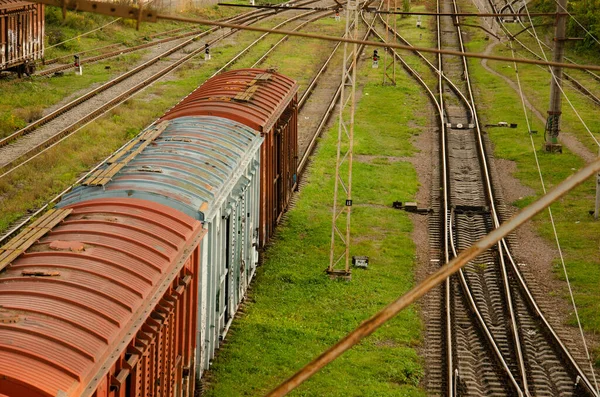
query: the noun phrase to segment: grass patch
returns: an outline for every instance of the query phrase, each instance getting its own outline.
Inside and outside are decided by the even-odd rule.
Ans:
[[[418,133],[418,129],[407,127],[407,119],[421,118],[419,110],[426,106],[426,97],[420,96],[418,87],[409,88],[381,86],[382,69],[370,69],[370,64],[360,71],[362,81],[367,80],[356,115],[355,152],[370,159],[362,161],[355,158],[353,176],[352,255],[369,255],[369,270],[354,270],[352,282],[330,281],[323,272],[329,261],[330,228],[337,126],[333,127],[323,138],[310,170],[309,183],[300,193],[299,201],[277,233],[277,244],[267,251],[264,265],[259,268],[250,299],[255,302],[248,306],[246,315],[235,322],[228,338],[209,372],[210,388],[204,393],[208,396],[243,395],[262,395],[338,340],[371,315],[411,287],[414,280],[414,245],[411,238],[412,225],[407,215],[391,208],[391,202],[399,198],[414,199],[418,185],[415,171],[410,163],[397,161],[398,157],[414,154],[415,150],[407,138]],[[424,372],[415,349],[421,342],[421,324],[414,307],[405,311],[299,388],[294,395],[317,396],[369,396],[384,395],[425,396],[424,391],[418,387]],[[401,104],[383,115],[390,103]]]
[[[0,120],[0,138],[7,136],[43,116],[43,109],[56,104],[91,86],[103,83],[132,68],[147,51],[140,51],[135,53],[118,56],[102,62],[84,65],[84,76],[77,76],[72,73],[66,73],[61,77],[34,77],[18,80],[9,74],[0,81]],[[142,23],[139,31],[135,30],[135,21],[123,20],[107,25],[113,18],[97,14],[69,12],[63,21],[61,9],[54,7],[46,7],[46,45],[45,58],[49,59],[72,54],[111,44],[120,43],[126,46],[134,46],[146,42],[149,35],[181,27],[198,28],[197,25],[172,22]],[[215,19],[233,15],[243,11],[232,7],[222,7],[214,6],[209,8],[188,10],[186,16]],[[78,37],[83,33],[97,29],[102,26],[104,28],[82,37]]]

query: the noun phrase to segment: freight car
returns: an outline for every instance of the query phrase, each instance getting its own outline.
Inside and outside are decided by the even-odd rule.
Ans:
[[[231,119],[207,115],[186,115],[159,120],[118,151],[61,201],[59,205],[0,249],[0,312],[0,396],[191,396],[196,380],[209,365],[228,328],[254,274],[258,259],[261,199],[262,147],[266,141],[260,132]],[[275,91],[271,104],[284,103],[290,97],[289,90]],[[268,81],[289,80],[278,74],[272,74]],[[268,83],[261,86],[260,90],[270,90]]]
[[[14,71],[20,74],[31,74],[35,69],[35,62],[43,57],[44,51],[44,5],[39,3],[32,3],[19,0],[0,0],[0,71]]]
[[[282,75],[268,70],[254,69],[240,69],[218,75],[208,81],[168,112],[161,120],[167,120],[191,114],[213,115],[238,121],[261,133],[266,140],[261,149],[261,207],[259,237],[261,247],[269,241],[281,216],[288,207],[291,194],[297,183],[296,173],[298,156],[297,140],[297,94],[298,86],[294,81]]]

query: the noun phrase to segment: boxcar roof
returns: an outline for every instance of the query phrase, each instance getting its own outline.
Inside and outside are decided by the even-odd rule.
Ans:
[[[69,396],[89,395],[95,388],[95,378],[101,379],[147,317],[148,313],[170,283],[185,259],[182,253],[191,241],[201,237],[205,232],[198,221],[170,208],[147,201],[131,199],[108,199],[82,202],[71,207],[72,211],[65,219],[14,260],[0,276],[0,380],[0,394],[12,391],[10,395]]]
[[[240,69],[219,74],[207,81],[168,112],[162,119],[172,119],[183,116],[192,115],[211,115],[223,117],[238,121],[260,132],[269,132],[298,91],[298,85],[291,79],[281,74],[263,69]]]
[[[241,172],[252,160],[254,154],[258,152],[263,138],[257,136],[255,131],[240,123],[226,119],[208,116],[184,117],[162,122],[147,129],[141,136],[149,137],[130,147],[115,161],[110,160],[93,176],[86,181],[87,185],[77,187],[62,200],[60,207],[86,199],[102,197],[136,197],[161,203],[181,211],[199,220],[204,220],[206,214],[215,209],[221,201],[235,186]],[[153,137],[153,131],[158,132],[157,136]],[[150,140],[151,144],[141,147]]]

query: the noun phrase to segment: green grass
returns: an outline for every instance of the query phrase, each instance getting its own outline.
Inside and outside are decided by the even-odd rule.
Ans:
[[[4,230],[13,222],[25,214],[28,210],[38,208],[76,181],[77,177],[81,175],[117,149],[125,142],[163,114],[171,107],[200,85],[218,69],[225,59],[229,59],[245,45],[253,40],[251,36],[243,35],[234,44],[219,46],[212,51],[213,59],[207,63],[198,57],[182,68],[172,74],[173,78],[168,81],[157,83],[84,128],[54,148],[49,150],[14,173],[0,180],[0,230]],[[37,86],[35,81],[15,82],[10,95],[14,104],[26,99],[19,91],[23,84],[32,84],[40,93],[38,100],[48,95],[51,90],[45,90],[43,85]],[[55,89],[66,95],[72,88],[63,86],[68,79],[72,78],[73,83],[79,82],[76,78],[82,76],[65,76],[56,80],[46,80],[56,85]],[[101,64],[89,67],[104,70]],[[18,108],[13,108],[9,115],[13,115]],[[93,79],[91,72],[87,79]],[[58,100],[60,95],[53,93]]]
[[[332,281],[323,273],[329,262],[331,213],[337,125],[331,128],[321,142],[308,176],[310,182],[299,194],[299,201],[277,233],[277,243],[267,251],[264,265],[259,268],[250,298],[253,303],[247,307],[246,314],[236,321],[208,376],[210,387],[206,396],[262,395],[326,349],[385,305],[409,289],[414,283],[414,245],[411,239],[412,224],[406,213],[391,209],[391,201],[414,199],[418,184],[413,166],[401,158],[415,154],[409,138],[420,131],[407,125],[407,119],[421,120],[424,116],[418,111],[425,106],[426,100],[414,85],[407,88],[381,86],[382,69],[371,69],[369,65],[360,71],[362,81],[367,80],[356,115],[355,159],[353,172],[352,255],[366,255],[370,257],[369,270],[354,269],[351,282]],[[418,386],[424,373],[415,348],[421,345],[421,324],[415,309],[411,307],[323,370],[292,394],[306,396],[378,396],[385,395],[424,396],[424,392]]]
[[[103,83],[130,69],[148,51],[140,51],[131,54],[123,55],[101,62],[83,65],[84,75],[78,76],[68,72],[62,77],[33,77],[20,80],[9,78],[0,80],[0,122],[0,138],[4,137],[40,118],[45,108],[56,104],[68,97],[95,84]],[[135,22],[130,20],[121,20],[90,34],[73,40],[68,40],[105,25],[115,18],[95,14],[68,12],[65,20],[62,19],[61,11],[55,7],[46,7],[46,59],[67,55],[115,43],[124,43],[127,47],[144,43],[146,37],[152,34],[182,27],[199,28],[195,25],[171,22],[142,23],[139,31],[135,30]],[[214,19],[230,16],[246,10],[229,7],[213,7],[187,11],[185,15]],[[64,43],[53,47],[56,42]]]
[[[141,58],[142,53],[137,53],[118,56],[110,60],[84,66],[84,76],[77,76],[72,73],[59,77],[34,77],[22,80],[0,81],[0,90],[4,93],[0,97],[0,138],[8,135],[41,117],[45,108],[50,105],[55,104],[75,93],[92,85],[106,82],[111,78],[128,70],[130,65]]]

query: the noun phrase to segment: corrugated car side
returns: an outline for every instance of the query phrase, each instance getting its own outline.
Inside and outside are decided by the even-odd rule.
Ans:
[[[0,276],[0,393],[9,396],[106,396],[112,392],[130,387],[131,395],[177,395],[189,395],[192,389],[184,369],[193,366],[196,328],[195,306],[200,242],[205,233],[198,221],[170,208],[148,201],[132,199],[107,199],[81,202],[69,207],[65,218],[14,260]],[[161,363],[151,362],[156,347],[148,348],[150,342],[157,346],[156,335],[166,335],[160,339],[174,345],[162,350],[170,352]],[[169,373],[169,382],[160,384],[138,381],[152,379],[159,370]]]
[[[170,206],[202,221],[208,233],[203,242],[202,272],[198,313],[198,375],[209,366],[215,351],[224,337],[255,270],[257,262],[260,188],[260,150],[263,139],[252,129],[235,121],[211,116],[190,116],[160,122],[143,131],[137,139],[111,158],[92,176],[63,199],[60,206],[93,198],[127,197],[148,200]]]
[[[25,71],[24,67],[28,64],[33,65],[33,62],[42,58],[44,51],[44,4],[27,2],[18,0],[0,0],[0,71],[12,68],[20,68],[19,72]]]

